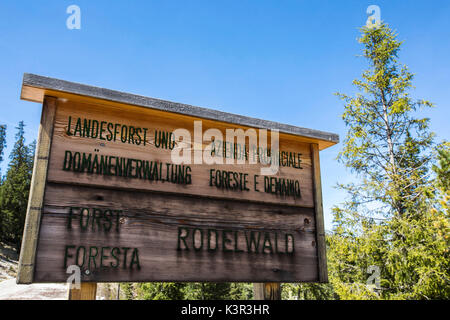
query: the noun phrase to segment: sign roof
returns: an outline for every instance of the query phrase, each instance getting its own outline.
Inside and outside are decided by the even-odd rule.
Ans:
[[[272,121],[259,119],[186,104],[174,102],[128,93],[82,84],[38,75],[24,72],[21,95],[21,99],[29,101],[42,103],[45,95],[54,96],[64,98],[88,98],[135,106],[142,107],[199,118],[222,122],[249,127],[273,130],[275,129],[282,133],[304,138],[306,142],[318,143],[320,151],[340,142],[337,134],[290,125]]]

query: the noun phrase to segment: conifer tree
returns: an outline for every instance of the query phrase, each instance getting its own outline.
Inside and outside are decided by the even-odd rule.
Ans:
[[[21,241],[27,207],[33,164],[33,159],[34,149],[26,145],[25,140],[24,124],[22,120],[17,127],[16,140],[12,151],[9,157],[10,160],[5,178],[0,191],[0,207],[4,218],[3,225],[2,236],[3,240],[7,241],[15,245],[19,251]]]
[[[0,167],[3,160],[4,149],[6,148],[6,125],[0,125]],[[0,200],[0,241],[2,240],[3,236],[3,223],[4,219],[3,212],[1,205],[1,197]],[[0,195],[3,182],[3,177],[1,173],[1,166],[0,169]]]
[[[337,185],[348,193],[348,199],[343,204],[333,208],[334,220],[333,234],[329,238],[329,249],[328,253],[330,277],[334,289],[341,298],[387,298],[426,299],[448,297],[448,272],[443,267],[449,264],[444,262],[446,244],[445,237],[432,236],[438,231],[433,223],[442,220],[431,214],[432,201],[429,196],[433,191],[433,182],[431,168],[432,160],[433,134],[429,129],[429,119],[419,117],[421,109],[433,106],[430,102],[423,100],[413,100],[409,94],[412,87],[413,74],[397,60],[402,42],[397,40],[397,36],[384,22],[379,27],[362,27],[359,41],[363,46],[363,57],[368,61],[368,69],[363,72],[362,78],[352,81],[360,92],[354,96],[338,94],[345,104],[345,110],[342,116],[348,130],[338,159],[357,176],[359,182]],[[430,285],[440,276],[440,287]],[[374,270],[379,270],[379,274],[373,274]],[[368,281],[377,287],[367,285]]]
[[[162,283],[154,282],[152,283],[140,283],[135,285],[134,297],[137,299],[152,300],[183,300],[187,299],[192,300],[233,300],[252,299],[253,295],[253,284],[243,283],[182,283],[178,282],[172,283],[168,282]]]
[[[0,125],[0,165],[4,159],[3,158],[4,150],[6,147],[6,125]],[[0,181],[1,179],[1,168],[0,170]]]

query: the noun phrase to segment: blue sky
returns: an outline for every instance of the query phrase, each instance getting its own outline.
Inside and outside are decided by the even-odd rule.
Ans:
[[[373,3],[381,8],[381,18],[397,30],[400,39],[405,41],[399,57],[415,74],[413,97],[427,99],[436,104],[436,108],[422,113],[432,120],[432,130],[437,133],[437,141],[450,138],[449,120],[450,86],[450,1],[402,1],[398,0],[380,1],[349,0],[333,1],[302,1],[298,0],[270,1],[257,0],[221,1],[216,0],[160,1],[22,1],[2,0],[0,4],[0,123],[8,125],[6,157],[14,144],[14,128],[20,120],[25,120],[27,142],[36,138],[40,117],[39,104],[19,100],[23,73],[28,72],[133,93],[336,133],[343,139],[346,131],[340,116],[344,105],[332,94],[337,91],[350,94],[356,92],[350,82],[361,74],[366,62],[357,56],[361,48],[357,42],[358,30],[367,20],[366,8]],[[355,178],[335,159],[342,146],[340,144],[321,152],[321,160],[326,229],[332,229],[330,207],[342,201],[345,194],[333,188],[337,182],[348,182]],[[81,30],[66,29],[66,7],[76,3],[81,9]],[[6,170],[7,160],[0,165],[3,174]]]

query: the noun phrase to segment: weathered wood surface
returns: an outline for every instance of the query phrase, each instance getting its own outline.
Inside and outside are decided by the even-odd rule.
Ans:
[[[34,267],[36,252],[36,248],[38,240],[42,209],[47,176],[48,160],[52,143],[53,129],[57,106],[57,99],[53,97],[46,97],[43,106],[36,148],[33,171],[24,229],[17,279],[17,283],[22,284],[28,284],[33,282]]]
[[[155,130],[166,132],[171,132],[176,129],[183,128],[190,131],[192,140],[194,140],[194,124],[192,120],[146,109],[117,107],[60,100],[55,122],[54,138],[49,167],[48,180],[54,182],[126,189],[148,190],[222,198],[254,201],[310,207],[314,207],[311,156],[310,145],[288,137],[280,138],[279,150],[296,154],[301,154],[301,170],[290,166],[280,166],[277,177],[299,181],[301,197],[284,196],[264,192],[265,177],[260,174],[260,168],[268,165],[254,164],[220,164],[191,164],[192,184],[177,184],[159,181],[151,181],[143,179],[133,179],[122,177],[83,173],[63,170],[65,156],[67,151],[89,154],[100,157],[103,155],[153,161],[163,164],[163,177],[165,177],[165,163],[172,163],[171,156],[171,150],[155,147]],[[146,136],[146,146],[142,141],[140,145],[118,141],[110,141],[70,135],[67,134],[69,117],[71,117],[70,131],[74,133],[75,122],[77,118],[101,121],[129,126],[149,129]],[[240,191],[220,189],[210,185],[210,169],[231,171],[248,174],[248,185],[249,191]],[[236,129],[241,127],[205,120],[202,123],[203,132],[213,127],[222,131],[224,141],[226,129]],[[259,191],[255,191],[254,175],[258,175],[257,179]],[[194,149],[206,148],[206,144],[190,146]],[[249,149],[249,157],[253,157],[253,152]],[[105,131],[103,138],[107,135]]]
[[[79,289],[70,286],[68,290],[68,300],[96,300],[97,284],[98,283],[88,282],[82,282]]]
[[[255,283],[253,284],[254,288],[254,300],[281,300],[281,287],[280,283],[266,282],[268,283]]]
[[[314,210],[309,208],[290,207],[256,203],[252,203],[148,192],[123,191],[50,183],[47,187],[37,254],[35,278],[35,282],[55,282],[66,281],[68,276],[64,267],[65,245],[107,247],[121,247],[138,248],[140,269],[123,267],[122,260],[118,268],[109,267],[114,260],[110,257],[104,260],[103,268],[99,267],[98,257],[96,264],[92,261],[89,274],[86,274],[87,264],[82,267],[82,281],[92,282],[149,281],[234,281],[257,282],[318,281],[318,261],[316,243]],[[68,226],[69,206],[122,210],[119,231],[116,231],[114,223],[110,232],[92,230],[90,227],[83,232],[80,228],[79,221],[74,217],[70,230]],[[272,244],[272,253],[267,247],[263,253],[248,252],[245,234],[250,235],[250,231],[261,232],[260,252],[264,233],[268,234]],[[178,231],[180,226],[187,228],[199,228],[205,231],[203,249],[195,250],[192,246],[200,247],[200,231],[196,232],[195,240],[190,236],[186,238],[189,250],[181,242],[181,250],[177,250],[178,242]],[[294,236],[294,253],[275,253],[274,233],[279,236],[279,251],[286,249],[282,236],[288,233]],[[215,251],[207,251],[206,229],[216,229],[219,233],[219,248]],[[228,231],[227,238],[231,240],[225,244],[223,251],[222,230]],[[235,230],[237,234],[237,248],[244,252],[235,252]],[[76,258],[68,258],[68,264],[74,264]],[[213,248],[216,236],[212,234],[211,241]],[[288,247],[290,252],[292,242],[289,240]],[[71,249],[71,254],[75,255],[75,249]]]
[[[326,253],[326,244],[324,224],[321,181],[320,166],[319,150],[317,144],[311,144],[311,150],[313,162],[314,186],[314,206],[315,210],[316,232],[317,246],[318,254],[318,258],[319,280],[324,283],[328,282],[327,262]]]
[[[261,283],[256,292],[263,298],[278,298],[278,282],[327,282],[327,277],[319,155],[319,151],[338,142],[337,135],[155,99],[144,97],[32,75],[25,75],[22,90],[22,99],[41,102],[45,93],[56,98],[45,98],[41,128],[19,267],[18,283],[45,282],[65,282],[69,276],[65,269],[70,265],[79,264],[86,293],[92,298],[95,282],[179,281],[237,281]],[[264,192],[265,177],[261,173],[262,164],[257,154],[258,164],[197,164],[189,164],[191,183],[169,182],[166,175],[170,168],[174,168],[170,149],[156,146],[155,131],[168,133],[181,128],[190,132],[192,143],[188,145],[193,156],[211,142],[197,142],[195,132],[202,134],[209,129],[218,129],[226,140],[226,129],[280,129],[280,151],[301,156],[300,169],[290,166],[280,166],[277,175],[267,177],[295,181],[300,185],[301,196],[284,195]],[[74,134],[77,118],[106,124],[105,136],[109,134],[109,125],[124,127],[136,133],[137,128],[145,128],[147,136],[138,143],[129,137],[123,141],[119,138],[115,141]],[[233,190],[211,186],[210,169],[237,174],[247,175],[247,190]],[[97,171],[67,169],[65,160],[68,153],[82,155],[113,160]],[[111,173],[118,170],[113,163],[123,160],[135,166],[126,176]],[[149,174],[138,166],[159,164],[159,179],[149,178]],[[201,132],[194,130],[194,121],[202,121]],[[81,298],[81,292],[71,291],[73,298]],[[254,159],[255,155],[250,144],[248,156]],[[270,148],[270,131],[266,141]],[[182,141],[175,149],[186,146]],[[254,143],[247,138],[245,143]]]

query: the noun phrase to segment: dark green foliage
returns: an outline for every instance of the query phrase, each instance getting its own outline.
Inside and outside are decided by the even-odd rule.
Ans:
[[[0,166],[4,158],[3,159],[4,150],[6,147],[6,125],[0,125]],[[3,211],[1,205],[1,198],[0,200],[0,241],[2,240],[3,230],[4,218]],[[0,169],[0,195],[3,182],[3,178],[1,174],[1,166]]]
[[[190,283],[186,285],[184,292],[185,299],[202,300],[233,300],[252,299],[253,295],[253,284],[237,283]]]
[[[252,299],[253,295],[253,284],[237,283],[142,283],[135,285],[136,299],[153,300],[212,300],[233,300]]]
[[[185,299],[200,300],[218,300],[229,299],[229,293],[231,285],[230,283],[190,283],[186,285],[184,292]]]
[[[2,227],[0,236],[1,240],[14,244],[19,251],[21,242],[25,218],[28,200],[33,165],[33,161],[35,142],[28,146],[25,144],[24,129],[24,124],[22,120],[17,128],[16,139],[12,152],[9,156],[10,160],[7,172],[0,189],[0,208]]]
[[[253,299],[253,293],[254,295],[253,288],[253,284],[251,283],[230,283],[229,299],[234,300],[248,300]]]
[[[4,150],[6,147],[6,130],[7,126],[5,125],[0,125],[0,165],[3,160],[4,160],[3,156],[4,154]],[[0,181],[1,179],[1,169],[0,171]]]
[[[187,285],[184,283],[170,283],[166,282],[164,283],[145,283],[137,284],[136,287],[137,299],[150,300],[184,300],[184,289]]]

